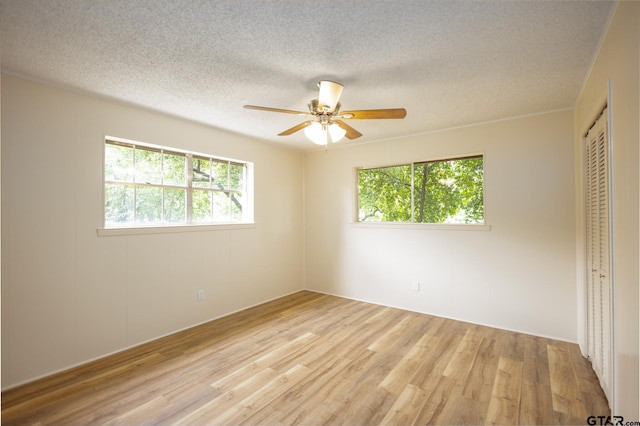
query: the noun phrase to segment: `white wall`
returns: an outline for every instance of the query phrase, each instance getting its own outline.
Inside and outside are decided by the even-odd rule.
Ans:
[[[612,146],[611,167],[612,175],[613,267],[612,274],[614,290],[614,360],[615,364],[613,414],[624,416],[626,422],[640,419],[639,396],[639,291],[639,158],[640,74],[639,70],[640,54],[640,2],[619,2],[587,83],[577,103],[575,115],[575,139],[577,172],[576,181],[582,184],[582,137],[603,105],[607,102],[608,83],[612,84],[609,108],[611,115],[611,140]],[[583,198],[579,198],[577,220],[578,226],[577,253],[584,253]],[[581,304],[584,300],[584,256],[578,256],[577,262],[578,277],[577,283]],[[580,327],[580,344],[585,345],[585,327]],[[584,319],[584,309],[580,310],[579,318]],[[577,193],[582,195],[582,185]]]
[[[447,317],[576,342],[575,197],[573,154],[573,111],[561,111],[375,143],[307,153],[305,157],[306,285],[309,289]],[[401,229],[380,226],[368,227],[353,224],[356,192],[354,167],[386,165],[456,156],[484,153],[486,223],[492,227],[489,231],[471,231],[424,229],[415,226]],[[421,282],[421,292],[410,291],[411,281]]]
[[[638,418],[638,279],[639,91],[640,2],[621,2],[597,61],[575,111],[562,111],[363,145],[356,145],[304,154],[153,112],[28,81],[2,74],[2,385],[3,389],[34,378],[302,288],[304,280],[308,289],[571,341],[582,339],[583,299],[580,135],[606,97],[606,81],[612,80],[614,189],[614,234],[616,399],[613,412],[631,421]],[[97,238],[96,229],[101,225],[102,149],[104,134],[255,162],[256,179],[256,228],[189,233]],[[486,218],[491,230],[469,231],[353,226],[355,205],[355,167],[383,165],[469,154],[485,154]],[[197,288],[205,288],[206,301],[198,303],[194,298]],[[412,281],[421,281],[422,292],[410,291]]]
[[[21,79],[10,75],[2,75],[2,388],[44,375],[303,288],[302,154],[166,115]],[[151,235],[98,237],[96,231],[102,224],[102,153],[105,134],[113,136],[255,162],[255,228]],[[205,289],[205,301],[196,302],[196,289]]]

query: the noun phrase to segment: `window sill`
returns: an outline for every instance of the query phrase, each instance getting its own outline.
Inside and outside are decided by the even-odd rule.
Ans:
[[[107,228],[101,228],[97,229],[97,235],[101,237],[141,235],[152,234],[180,233],[189,232],[195,232],[218,231],[229,230],[252,229],[257,227],[256,223],[238,223],[234,224],[218,224],[196,225],[155,226],[137,227]]]
[[[391,229],[414,230],[432,230],[465,231],[491,231],[491,225],[485,224],[437,224],[415,223],[376,222],[352,222],[350,225],[355,228],[380,228]]]

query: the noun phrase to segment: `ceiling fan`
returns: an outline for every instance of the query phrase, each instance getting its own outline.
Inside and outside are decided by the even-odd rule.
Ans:
[[[344,85],[331,81],[323,80],[318,83],[319,91],[318,99],[314,99],[308,104],[309,112],[296,111],[292,110],[251,105],[244,105],[244,108],[306,116],[312,117],[312,118],[278,134],[278,136],[287,136],[304,129],[305,134],[314,144],[325,145],[341,140],[345,135],[348,139],[355,139],[363,135],[342,120],[349,119],[403,119],[406,115],[406,110],[402,108],[340,111],[341,105],[339,101]]]

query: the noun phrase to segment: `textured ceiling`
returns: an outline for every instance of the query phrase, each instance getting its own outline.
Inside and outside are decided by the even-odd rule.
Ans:
[[[317,95],[316,82],[322,78],[337,81],[345,85],[341,100],[344,110],[405,107],[408,115],[404,120],[353,120],[348,123],[364,134],[357,142],[364,142],[574,106],[615,3],[608,1],[344,1],[79,0],[0,0],[1,68],[9,72],[141,105],[224,129],[304,149],[314,148],[301,132],[281,138],[276,134],[300,122],[302,117],[242,109],[244,103],[305,111],[307,103]]]

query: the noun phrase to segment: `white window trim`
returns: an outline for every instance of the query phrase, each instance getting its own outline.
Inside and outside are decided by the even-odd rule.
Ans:
[[[482,224],[466,223],[420,223],[397,222],[353,222],[349,225],[354,228],[380,228],[406,230],[426,230],[467,231],[491,231],[491,225],[486,223]]]
[[[102,171],[102,227],[97,228],[97,236],[137,235],[191,232],[199,232],[229,230],[250,229],[258,227],[254,220],[254,166],[252,162],[190,151],[172,147],[168,147],[105,135],[102,144]],[[105,146],[107,140],[142,146],[157,149],[163,149],[188,155],[202,156],[230,162],[246,164],[246,204],[247,212],[242,222],[197,223],[167,223],[143,225],[139,224],[106,227],[105,220],[105,177],[104,173],[105,161]],[[192,179],[192,172],[189,171],[188,179]],[[190,220],[190,211],[187,211],[188,216]]]
[[[167,234],[172,233],[195,232],[220,231],[231,230],[254,229],[258,226],[254,221],[250,223],[234,223],[208,224],[204,225],[200,224],[188,224],[180,225],[133,227],[109,228],[97,228],[97,235],[101,237],[120,236],[146,235],[153,234]]]
[[[355,184],[355,202],[353,220],[348,224],[353,228],[378,228],[395,229],[418,230],[445,230],[468,231],[491,231],[491,225],[487,223],[486,208],[486,204],[484,211],[485,214],[483,223],[431,223],[407,222],[359,221],[359,179],[358,174],[359,170],[392,167],[403,165],[411,165],[412,172],[412,176],[414,165],[427,162],[434,162],[476,157],[483,157],[483,174],[484,172],[484,162],[486,155],[484,151],[467,154],[463,154],[452,156],[437,157],[433,159],[418,161],[411,161],[395,163],[385,163],[381,165],[374,165],[358,166],[354,168],[353,173]],[[483,198],[486,193],[486,182],[483,176]],[[412,198],[412,221],[413,219],[413,196]],[[413,193],[413,187],[414,183],[412,179],[411,186],[412,184],[411,192]],[[483,204],[486,199],[484,197]]]

